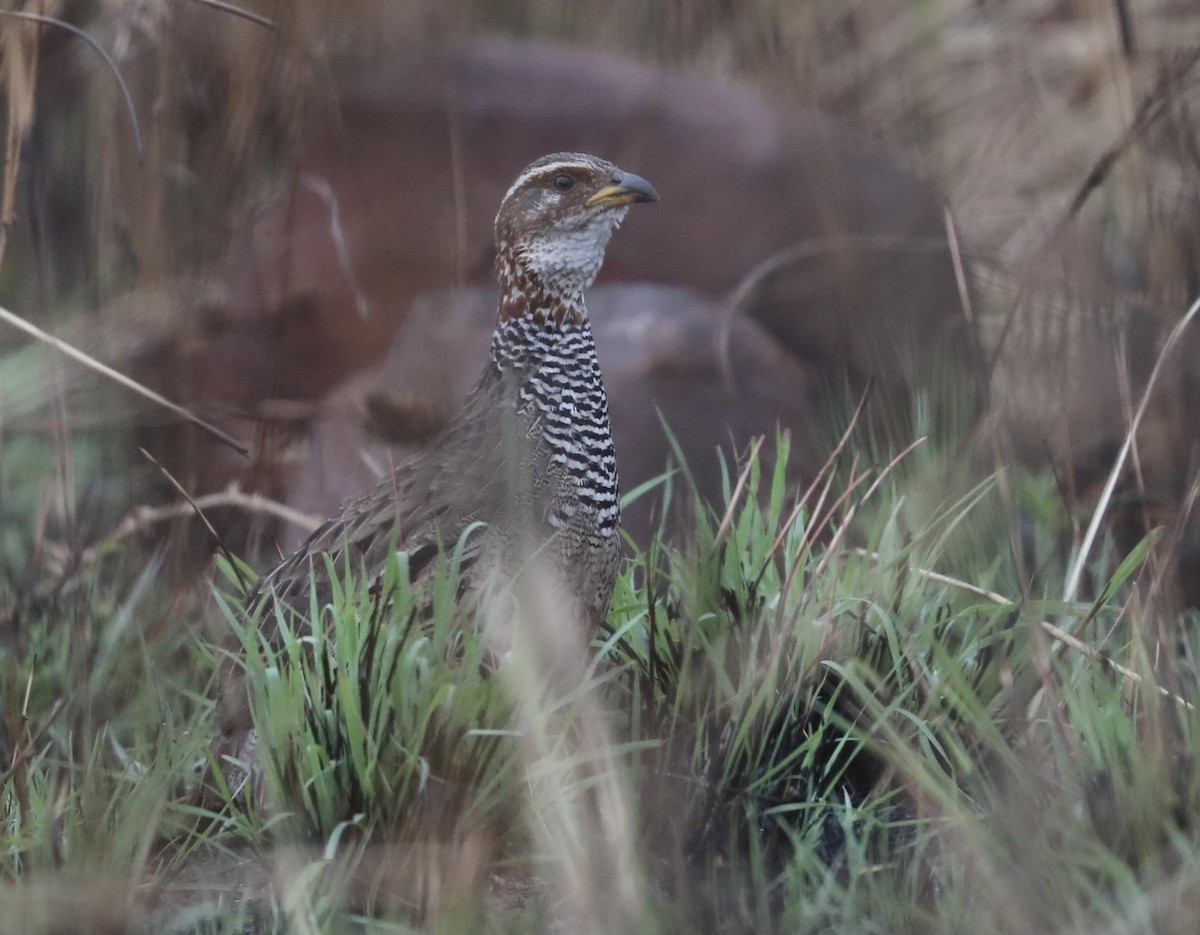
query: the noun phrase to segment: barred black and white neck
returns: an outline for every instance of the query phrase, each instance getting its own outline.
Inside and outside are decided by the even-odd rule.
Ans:
[[[560,499],[547,519],[555,529],[570,525],[581,507],[592,511],[599,536],[606,539],[619,532],[619,482],[609,420],[607,396],[582,293],[596,272],[570,283],[566,275],[551,286],[532,268],[528,258],[503,240],[496,245],[500,300],[489,365],[503,383],[517,386],[517,411],[539,415],[551,461],[563,467],[574,481],[576,497]],[[554,261],[553,244],[542,244],[540,259]],[[608,236],[597,242],[601,261]]]
[[[605,539],[616,534],[619,527],[619,485],[605,389],[590,325],[581,301],[560,318],[550,309],[538,309],[550,314],[526,314],[501,317],[493,336],[490,364],[501,378],[512,375],[518,412],[538,415],[551,461],[565,469],[574,482],[576,498],[561,500],[547,520],[557,529],[569,525],[580,507],[594,514],[598,534]]]

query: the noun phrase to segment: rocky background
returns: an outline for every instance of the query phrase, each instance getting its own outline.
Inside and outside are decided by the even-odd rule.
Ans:
[[[927,434],[930,465],[920,482],[936,490],[1015,465],[1053,471],[1066,515],[1083,518],[1123,439],[1165,338],[1200,290],[1200,55],[1200,15],[1190,2],[879,2],[671,2],[490,3],[244,2],[240,15],[204,1],[25,2],[17,11],[70,21],[111,54],[116,70],[68,30],[9,17],[0,22],[6,95],[1,303],[219,425],[249,447],[248,457],[0,326],[0,431],[6,439],[62,437],[83,427],[132,435],[192,496],[216,496],[208,515],[231,544],[287,543],[435,432],[477,375],[491,322],[491,216],[513,172],[547,150],[590,149],[653,180],[664,200],[616,239],[593,304],[626,490],[663,473],[672,452],[665,419],[706,498],[720,500],[722,466],[779,425],[793,432],[797,484],[820,469],[859,400],[858,449],[880,458]],[[1198,430],[1196,340],[1190,332],[1163,363],[1114,520],[1129,541],[1165,523],[1188,598],[1196,550],[1190,515]],[[46,509],[78,548],[133,504],[179,499],[161,471],[125,443],[99,448],[97,478],[85,502]],[[211,552],[211,536],[183,513],[173,524],[172,567],[195,571]],[[629,511],[629,532],[642,541],[672,508],[652,493]],[[247,509],[247,493],[259,492],[297,511]]]

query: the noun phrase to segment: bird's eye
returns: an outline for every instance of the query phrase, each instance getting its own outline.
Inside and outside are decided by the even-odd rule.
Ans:
[[[554,187],[560,191],[566,191],[571,189],[575,184],[575,180],[570,176],[566,174],[559,174],[554,178],[553,183]]]

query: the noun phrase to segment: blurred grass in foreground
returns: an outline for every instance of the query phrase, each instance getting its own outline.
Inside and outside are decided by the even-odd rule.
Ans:
[[[1195,616],[1164,620],[1147,616],[1136,554],[1111,576],[1095,566],[1096,603],[1061,603],[1063,571],[1044,561],[1007,607],[984,595],[1017,580],[990,482],[916,529],[907,525],[900,471],[823,480],[798,510],[781,473],[751,464],[727,485],[742,492],[725,516],[699,515],[694,544],[683,552],[658,544],[623,573],[609,618],[569,687],[521,668],[539,632],[519,600],[512,650],[498,653],[489,635],[457,609],[454,555],[434,575],[432,605],[409,591],[399,554],[394,602],[378,607],[349,580],[317,634],[282,610],[260,631],[249,629],[236,597],[163,594],[153,560],[119,547],[21,621],[22,642],[6,646],[2,662],[7,743],[4,913],[28,933],[80,930],[135,932],[539,931],[568,919],[570,930],[605,930],[609,923],[578,914],[571,886],[613,889],[632,930],[707,932],[880,932],[1193,931],[1199,919],[1187,896],[1196,873],[1198,791],[1192,768]],[[222,809],[197,809],[188,792],[205,768],[216,723],[212,679],[223,650],[157,621],[182,615],[222,618],[240,633],[264,769]],[[962,525],[978,540],[994,535],[996,548],[968,582],[927,574],[963,558],[944,554]],[[604,866],[593,850],[631,861],[632,898],[609,880],[573,876],[571,868]],[[1062,645],[1043,621],[1069,632],[1105,659]],[[1032,554],[1053,555],[1039,526],[1023,531]],[[615,815],[605,782],[622,790]]]

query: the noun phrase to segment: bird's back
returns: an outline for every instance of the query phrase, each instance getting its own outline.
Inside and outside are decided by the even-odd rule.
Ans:
[[[397,467],[369,493],[348,502],[338,515],[320,526],[300,549],[259,581],[253,601],[272,593],[289,604],[307,603],[310,588],[316,585],[319,604],[331,594],[324,555],[338,572],[347,564],[373,583],[380,579],[393,548],[406,550],[414,579],[431,563],[440,549],[452,549],[472,525],[480,524],[465,544],[463,566],[469,579],[493,569],[499,555],[507,558],[501,571],[512,574],[537,551],[537,558],[561,576],[587,610],[606,608],[619,558],[617,482],[603,386],[590,364],[595,354],[589,331],[567,342],[563,353],[527,355],[520,368],[501,369],[491,363],[457,415],[426,453]]]

